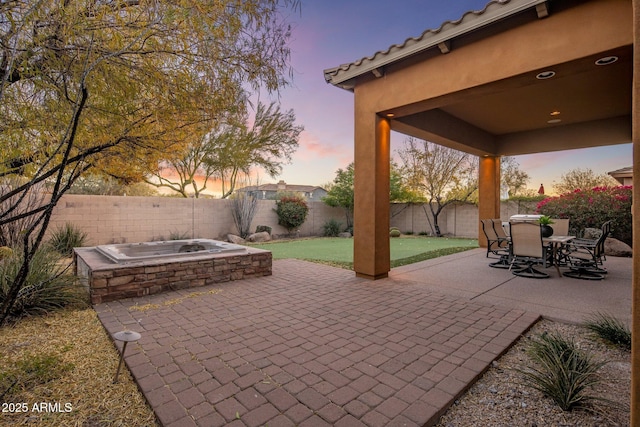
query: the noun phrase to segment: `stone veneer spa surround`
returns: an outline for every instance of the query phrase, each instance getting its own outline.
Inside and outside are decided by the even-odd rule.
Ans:
[[[202,286],[253,277],[267,276],[272,274],[272,254],[268,251],[247,247],[243,253],[234,252],[225,254],[195,253],[188,257],[166,257],[162,259],[146,260],[119,264],[112,261],[103,255],[95,248],[76,248],[74,255],[74,262],[76,273],[89,291],[92,305],[120,299],[154,294],[166,291]]]

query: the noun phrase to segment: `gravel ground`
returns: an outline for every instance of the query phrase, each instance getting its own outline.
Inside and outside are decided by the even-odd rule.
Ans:
[[[629,426],[630,377],[631,373],[630,353],[607,345],[579,326],[562,324],[544,320],[537,324],[513,347],[490,368],[449,410],[440,420],[436,427],[479,426],[525,426],[530,427],[555,426],[562,427]],[[608,362],[600,371],[602,381],[592,394],[610,400],[611,403],[601,404],[592,411],[576,410],[569,412],[562,411],[552,400],[541,393],[522,384],[522,376],[513,368],[522,368],[531,364],[530,360],[525,351],[528,338],[539,335],[545,331],[557,331],[567,338],[573,338],[580,348],[594,353],[597,358]]]

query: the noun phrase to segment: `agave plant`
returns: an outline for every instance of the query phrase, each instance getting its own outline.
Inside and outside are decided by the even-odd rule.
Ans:
[[[612,344],[623,348],[627,350],[631,350],[631,332],[628,326],[621,321],[610,314],[602,313],[596,313],[583,323],[586,328],[604,340]]]
[[[597,371],[607,362],[597,360],[590,354],[580,350],[572,340],[566,339],[557,333],[544,333],[537,339],[533,338],[526,353],[535,361],[535,366],[517,370],[523,375],[526,385],[539,391],[551,398],[566,412],[579,407],[587,407],[591,402],[602,399],[590,393],[592,387],[601,381]]]
[[[55,229],[48,243],[61,254],[67,257],[73,256],[73,248],[77,247],[81,247],[84,245],[87,238],[87,234],[79,229],[71,223],[67,222],[64,226]]]
[[[14,319],[29,315],[40,314],[70,305],[84,306],[87,302],[87,295],[75,276],[69,272],[69,265],[62,262],[61,255],[56,251],[44,246],[35,253],[31,263],[30,268],[26,282],[19,292],[17,299],[12,308],[10,315]],[[0,306],[9,294],[10,288],[22,265],[22,251],[16,249],[11,255],[0,262]]]

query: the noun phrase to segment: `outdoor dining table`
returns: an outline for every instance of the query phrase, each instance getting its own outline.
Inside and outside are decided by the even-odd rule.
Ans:
[[[560,273],[558,257],[558,249],[564,245],[572,241],[577,236],[571,236],[553,235],[549,237],[543,237],[541,241],[545,244],[550,244],[552,249],[552,262],[554,266],[555,266],[559,276],[562,277],[562,274]]]

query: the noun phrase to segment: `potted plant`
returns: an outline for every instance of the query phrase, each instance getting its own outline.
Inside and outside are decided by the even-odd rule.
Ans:
[[[554,221],[550,217],[546,215],[542,215],[538,220],[539,223],[541,227],[541,231],[542,237],[549,237],[554,234],[553,233],[553,228],[549,225],[554,223]]]

